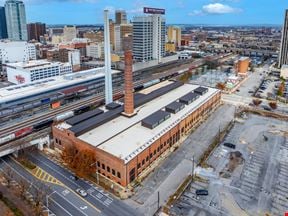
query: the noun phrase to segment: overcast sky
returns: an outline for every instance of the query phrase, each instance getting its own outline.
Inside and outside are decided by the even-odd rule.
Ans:
[[[103,23],[103,9],[108,8],[111,12],[111,18],[114,18],[114,14],[115,9],[123,9],[127,11],[129,18],[141,14],[144,6],[156,7],[166,9],[166,18],[168,24],[209,24],[224,25],[261,24],[282,24],[284,15],[284,11],[288,6],[288,0],[28,0],[24,1],[26,9],[27,22],[44,22],[48,24],[99,24]],[[4,4],[4,0],[0,0],[1,3]]]

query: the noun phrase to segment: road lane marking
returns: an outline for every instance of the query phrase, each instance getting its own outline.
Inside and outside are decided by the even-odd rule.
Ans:
[[[45,166],[46,166],[50,169],[55,171],[56,172],[64,178],[68,180],[71,184],[72,183],[78,187],[83,188],[80,185],[73,181],[69,178],[67,177],[63,174],[57,170],[53,169],[53,167],[51,167],[51,166],[47,164],[42,161],[41,161],[37,158],[36,158],[30,154],[30,156]],[[103,196],[107,197],[108,199],[112,199],[112,201],[114,200],[105,194],[104,195],[104,191],[101,189],[102,190],[97,190],[98,193],[99,191],[102,195]],[[50,163],[54,163],[54,162],[46,158],[45,159],[47,160],[52,162]],[[93,197],[97,199],[98,200],[98,198],[97,198],[91,194],[92,196]],[[99,201],[103,204],[103,202],[104,201],[100,200]],[[84,184],[85,182],[86,181],[88,180],[84,180]],[[62,166],[58,166],[61,168],[62,168]],[[70,187],[66,186],[67,187],[71,189],[72,190]],[[42,157],[44,157],[43,155]]]
[[[80,212],[86,216],[89,216],[84,212],[82,211],[80,207],[78,207],[72,203],[72,202],[67,199],[66,200],[67,202],[73,206]],[[56,194],[60,195],[62,198],[63,196],[60,192],[59,194],[56,190]]]
[[[78,197],[87,203],[93,208],[100,213],[102,212],[97,208],[94,206],[89,202],[84,199],[79,195],[76,193],[71,189],[72,192],[78,196],[76,197]],[[25,179],[29,182],[31,181],[20,174],[20,173],[7,163],[7,162],[0,158],[3,162],[10,166],[18,175]],[[14,159],[10,157],[11,161],[12,160],[20,166],[31,175],[35,178],[35,176],[31,174],[28,170],[24,169],[26,168],[22,166],[19,162]],[[33,185],[33,187],[34,187],[38,190],[39,190],[37,186]],[[63,187],[67,187],[64,184],[59,186]],[[69,202],[68,200],[64,198],[65,201]],[[60,194],[56,192],[58,191],[54,191],[58,194]]]
[[[52,198],[51,197],[47,198],[53,201],[53,203],[54,203],[62,209],[67,213],[72,216],[74,216],[69,212],[62,206]]]

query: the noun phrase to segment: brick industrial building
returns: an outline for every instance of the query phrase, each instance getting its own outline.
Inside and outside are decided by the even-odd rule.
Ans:
[[[248,57],[242,57],[236,61],[235,62],[235,70],[237,74],[238,75],[242,76],[246,76],[248,71],[250,62],[250,58]]]
[[[167,81],[143,90],[133,96],[131,91],[132,73],[131,53],[126,53],[125,85],[125,91],[124,104],[121,102],[114,102],[103,107],[88,112],[69,119],[53,127],[54,142],[56,147],[62,148],[68,145],[74,145],[79,151],[87,149],[92,150],[95,154],[95,170],[102,175],[123,186],[126,186],[132,182],[162,154],[174,146],[190,131],[195,127],[220,104],[221,92],[216,89],[181,83],[177,81]]]

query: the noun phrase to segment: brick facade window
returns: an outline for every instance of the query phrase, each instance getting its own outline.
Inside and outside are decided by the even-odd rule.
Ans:
[[[138,162],[137,169],[140,169],[141,168],[141,164],[139,163]]]
[[[149,160],[149,156],[146,157],[146,162],[150,161]]]
[[[107,171],[110,172],[110,168],[111,167],[107,166]]]
[[[105,169],[105,165],[103,164],[102,164],[102,169],[106,170]]]
[[[145,163],[145,159],[142,160],[142,165],[146,164]]]
[[[101,165],[99,161],[97,161],[97,166],[100,167]]]
[[[116,176],[115,175],[115,171],[116,170],[112,169],[112,175]]]
[[[117,172],[117,177],[120,178],[121,178],[121,176],[120,172]]]

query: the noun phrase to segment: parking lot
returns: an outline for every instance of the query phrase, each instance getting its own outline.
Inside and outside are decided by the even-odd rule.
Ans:
[[[288,180],[288,138],[287,140],[288,123],[280,120],[253,115],[248,114],[237,122],[219,146],[210,156],[207,163],[211,168],[205,172],[199,172],[197,176],[210,181],[206,182],[201,182],[197,181],[192,184],[175,204],[172,209],[172,215],[259,215],[265,215],[265,213],[269,213],[273,215],[282,215],[288,208],[287,194],[288,190],[287,182]],[[207,189],[209,193],[208,196],[196,196],[196,189]],[[235,149],[224,146],[223,143],[231,143],[235,145]]]

